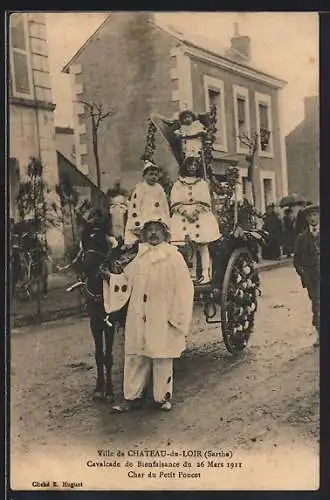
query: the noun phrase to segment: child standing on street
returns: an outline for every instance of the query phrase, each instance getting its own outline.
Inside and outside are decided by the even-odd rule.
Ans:
[[[307,289],[308,294],[311,301],[313,317],[312,324],[316,329],[319,337],[320,321],[320,268],[319,270],[320,248],[319,219],[319,206],[315,205],[309,205],[303,211],[308,224],[307,228],[299,235],[296,241],[294,256],[294,266],[301,279],[302,286]],[[314,346],[319,346],[319,338],[314,344]]]
[[[146,221],[155,218],[160,218],[168,224],[170,219],[168,201],[165,193],[162,187],[159,183],[160,173],[159,167],[155,164],[149,161],[145,161],[143,172],[143,181],[138,183],[135,188],[128,203],[127,224],[126,224],[124,240],[125,245],[134,245],[139,239],[139,233]]]

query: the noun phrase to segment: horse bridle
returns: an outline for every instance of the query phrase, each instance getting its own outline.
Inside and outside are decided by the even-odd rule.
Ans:
[[[88,278],[86,277],[83,281],[81,285],[83,288],[84,292],[87,296],[89,298],[99,303],[103,302],[103,295],[94,293],[88,288]],[[92,249],[88,249],[90,250],[83,251],[83,252],[85,256],[89,253],[93,253],[102,256],[105,261],[106,256],[107,255],[102,252],[97,250]],[[102,265],[101,263],[100,266]]]

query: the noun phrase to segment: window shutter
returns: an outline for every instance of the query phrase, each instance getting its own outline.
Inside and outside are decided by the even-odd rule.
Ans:
[[[216,136],[221,143],[221,128],[220,124],[221,110],[221,98],[220,91],[218,90],[214,90],[211,88],[208,89],[209,101],[210,107],[215,106],[217,115],[218,125],[217,129]]]
[[[259,114],[260,124],[260,128],[269,130],[268,117],[268,106],[263,104],[259,104]]]
[[[17,92],[29,95],[31,91],[30,87],[28,69],[28,64],[27,55],[19,52],[14,51],[13,56],[13,64],[15,75],[15,88],[16,92]]]
[[[24,24],[24,20],[21,14],[13,14],[10,19],[11,23],[11,43],[13,48],[22,50],[26,52],[26,41]]]
[[[239,125],[244,124],[245,122],[245,99],[240,97],[238,97],[237,100],[237,105],[238,121]]]
[[[19,97],[32,97],[32,90],[31,73],[28,44],[28,33],[25,21],[25,14],[21,13],[17,13],[10,16],[10,39],[11,61],[11,85],[12,95],[15,95]]]

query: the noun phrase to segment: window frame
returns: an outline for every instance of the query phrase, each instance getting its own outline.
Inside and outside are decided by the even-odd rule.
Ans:
[[[218,116],[218,125],[220,122],[221,130],[221,135],[223,138],[222,143],[217,142],[218,136],[213,146],[214,150],[222,152],[228,152],[227,137],[226,117],[225,108],[225,99],[224,82],[217,78],[211,76],[205,73],[203,76],[204,96],[206,112],[209,112],[210,108],[209,90],[214,91],[218,91],[220,96],[220,116]]]
[[[235,84],[232,85],[233,91],[234,117],[234,126],[235,134],[236,152],[239,154],[245,154],[245,155],[249,153],[249,146],[242,145],[240,139],[238,135],[239,134],[238,111],[238,105],[237,101],[239,97],[244,97],[245,103],[245,115],[247,132],[250,137],[251,131],[250,108],[249,93],[248,88]]]
[[[260,173],[260,182],[261,204],[260,202],[261,208],[261,213],[265,213],[266,208],[264,198],[265,198],[264,185],[264,179],[268,179],[272,181],[272,199],[269,203],[275,203],[276,199],[276,178],[275,171],[269,170],[261,170]]]
[[[258,92],[255,92],[255,97],[256,119],[258,138],[258,151],[259,157],[270,158],[274,158],[273,139],[273,128],[272,105],[272,100],[270,95]],[[259,105],[261,104],[267,106],[268,112],[268,125],[270,133],[269,140],[268,151],[263,151],[261,147],[260,134],[260,122]]]
[[[34,98],[34,90],[32,70],[31,61],[30,42],[28,26],[28,21],[27,17],[25,13],[15,13],[11,15],[13,16],[21,15],[23,20],[24,36],[25,36],[26,48],[25,50],[12,47],[11,25],[9,32],[9,56],[11,73],[12,83],[12,96],[15,97],[24,99],[33,100]],[[14,53],[20,54],[26,56],[27,69],[28,75],[28,79],[30,90],[29,94],[20,92],[16,90],[16,79],[14,63]]]
[[[248,168],[244,167],[239,167],[239,181],[237,184],[236,193],[237,199],[238,201],[242,201],[244,197],[243,188],[243,178],[248,178]]]

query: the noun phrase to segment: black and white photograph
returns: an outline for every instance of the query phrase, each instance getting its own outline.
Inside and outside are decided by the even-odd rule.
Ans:
[[[180,490],[317,490],[320,484],[319,431],[320,280],[319,109],[319,20],[317,12],[67,11],[8,11],[7,56],[7,201],[9,290],[10,294],[9,406],[10,488],[15,491]]]

